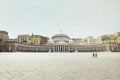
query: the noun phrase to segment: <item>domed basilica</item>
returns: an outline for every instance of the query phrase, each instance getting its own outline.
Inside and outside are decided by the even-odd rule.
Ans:
[[[54,41],[53,52],[69,52],[70,50],[70,44],[69,46],[70,37],[68,35],[61,33],[59,34],[57,34],[52,37],[53,43]]]

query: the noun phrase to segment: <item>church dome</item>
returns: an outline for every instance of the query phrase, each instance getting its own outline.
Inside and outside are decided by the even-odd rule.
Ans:
[[[56,42],[64,41],[65,42],[69,42],[70,38],[68,35],[61,33],[59,34],[55,34],[52,38],[53,41]]]

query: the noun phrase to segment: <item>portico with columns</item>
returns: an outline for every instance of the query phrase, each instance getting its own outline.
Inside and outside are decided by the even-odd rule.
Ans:
[[[55,43],[53,47],[53,52],[69,52],[70,51],[70,47],[68,43],[62,42],[57,42],[59,43]]]

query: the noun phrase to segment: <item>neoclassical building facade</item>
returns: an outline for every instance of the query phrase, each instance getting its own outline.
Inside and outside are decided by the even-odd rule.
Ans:
[[[5,45],[5,41],[9,39],[8,32],[4,31],[0,31],[0,52],[6,51],[5,50],[5,46],[3,45]]]
[[[62,34],[57,34],[52,37],[53,43],[54,41],[53,48],[53,52],[69,52],[70,50],[70,37],[68,35],[64,34],[60,33]]]
[[[120,52],[120,32],[114,34],[106,35],[102,35],[102,36],[95,39],[91,36],[86,38],[87,39],[77,38],[71,38],[67,35],[63,33],[59,33],[52,36],[51,39],[47,37],[39,35],[35,35],[33,34],[31,35],[27,34],[17,35],[19,36],[15,39],[9,39],[8,33],[3,31],[1,31],[0,34],[0,52],[58,52],[62,53],[63,51],[63,53],[70,52],[95,52],[93,51],[102,52],[107,51],[116,52]]]

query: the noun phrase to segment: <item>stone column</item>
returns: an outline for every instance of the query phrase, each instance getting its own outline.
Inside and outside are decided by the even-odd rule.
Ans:
[[[62,45],[62,53],[63,51],[63,46],[65,45]]]
[[[59,46],[59,53],[60,51],[60,44]]]
[[[64,51],[64,44],[63,46],[63,53]]]
[[[60,44],[59,46],[59,53],[61,51]]]
[[[57,44],[55,47],[55,51],[57,52]]]
[[[56,46],[56,53],[57,51],[57,44]]]
[[[65,46],[65,53],[66,51],[66,44]]]
[[[65,51],[65,44],[64,46],[64,53]]]
[[[56,44],[54,47],[54,51],[56,52]]]
[[[58,53],[59,51],[59,44],[58,46]]]
[[[60,51],[60,44],[59,46],[59,53]]]
[[[63,45],[61,45],[61,53],[63,50]]]
[[[69,52],[69,45],[67,45],[67,52]]]
[[[65,47],[66,49],[66,53],[67,51],[67,45]]]
[[[56,52],[58,52],[58,45],[56,45]]]
[[[63,50],[63,45],[61,45],[61,53]]]
[[[67,52],[67,47],[66,49],[67,44],[66,46],[65,44],[65,52]]]
[[[53,47],[53,52],[55,52],[55,44]]]
[[[63,53],[64,51],[64,46],[66,45],[63,45]]]
[[[62,53],[62,45],[60,46],[61,48],[60,47],[61,51]]]
[[[65,53],[66,51],[66,44],[65,46]]]
[[[58,44],[57,46],[57,53],[58,51]]]

